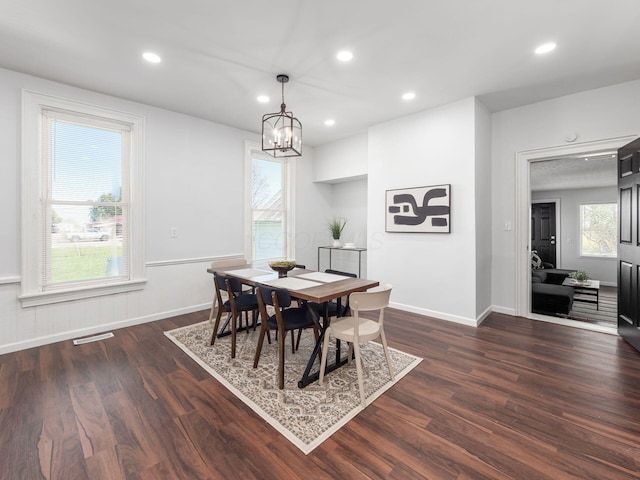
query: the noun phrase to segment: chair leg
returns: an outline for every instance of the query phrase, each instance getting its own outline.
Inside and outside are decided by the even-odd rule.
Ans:
[[[234,315],[232,313],[231,326],[231,358],[235,358],[236,354],[236,334],[237,318],[232,316]],[[241,317],[241,313],[239,316]]]
[[[387,346],[387,344],[385,336],[383,329],[380,333],[381,340],[386,359],[390,376],[391,380],[395,381],[394,375],[392,369],[390,357]]]
[[[212,337],[210,343],[210,345],[214,345],[222,314],[222,308],[218,308],[218,310],[213,330]]]
[[[265,328],[261,328],[257,345],[256,352],[254,357],[254,361],[253,368],[257,368],[259,361],[263,344],[265,335]],[[268,335],[268,331],[267,329],[267,333]]]
[[[358,343],[354,343],[353,346],[355,354],[356,367],[357,371],[358,381],[362,406],[365,407],[366,405],[366,401],[364,391],[363,378],[363,374],[361,360],[360,350],[360,346]]]
[[[279,358],[278,379],[278,383],[279,389],[284,389],[284,372],[285,350],[285,340],[286,332],[282,332],[279,336]]]
[[[295,348],[296,352],[299,348],[301,338],[302,330],[302,329],[299,329],[298,331],[297,340]]]
[[[292,354],[295,354],[296,348],[295,336],[295,332],[293,330],[289,333],[291,333],[291,342]]]
[[[324,336],[322,351],[321,362],[319,374],[319,384],[321,385],[323,384],[324,374],[326,366],[328,347],[330,337],[329,332],[330,334],[330,328],[325,331]]]

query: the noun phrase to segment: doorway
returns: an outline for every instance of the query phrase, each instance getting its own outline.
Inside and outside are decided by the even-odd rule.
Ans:
[[[532,164],[556,159],[565,159],[596,154],[610,153],[635,138],[629,136],[571,145],[519,152],[516,158],[516,208],[515,215],[516,237],[516,315],[565,325],[615,334],[615,328],[573,320],[569,318],[554,317],[532,313],[531,306],[531,260],[532,240],[531,209],[532,201],[530,168]],[[556,267],[560,263],[557,258]]]

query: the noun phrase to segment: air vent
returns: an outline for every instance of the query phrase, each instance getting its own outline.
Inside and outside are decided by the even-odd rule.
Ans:
[[[107,333],[101,334],[89,337],[82,338],[73,340],[73,344],[77,346],[78,345],[80,345],[92,342],[103,340],[109,338],[114,337],[114,335],[111,331]]]

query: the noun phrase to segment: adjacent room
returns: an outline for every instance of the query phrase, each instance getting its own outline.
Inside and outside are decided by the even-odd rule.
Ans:
[[[0,198],[4,207],[0,213],[0,479],[309,479],[635,479],[640,471],[640,85],[640,4],[635,0],[514,2],[510,0],[427,2],[248,0],[225,2],[0,0]]]

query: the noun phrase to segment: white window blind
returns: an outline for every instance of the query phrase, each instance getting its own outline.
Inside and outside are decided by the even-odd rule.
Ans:
[[[45,290],[71,283],[89,283],[100,282],[107,278],[129,279],[129,244],[128,240],[129,196],[129,185],[126,173],[129,169],[130,133],[131,129],[129,125],[78,114],[51,110],[43,110],[42,135],[42,164],[45,180],[42,211],[43,238],[42,283]]]

